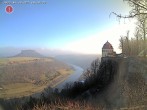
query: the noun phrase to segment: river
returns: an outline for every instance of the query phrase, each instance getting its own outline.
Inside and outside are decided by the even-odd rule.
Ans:
[[[83,73],[84,70],[80,67],[73,64],[67,64],[70,66],[74,69],[74,72],[69,76],[68,77],[68,78],[56,86],[55,87],[56,89],[57,87],[60,92],[64,87],[65,84],[68,83],[72,83],[76,81],[78,81],[78,80]],[[41,94],[43,91],[41,92],[32,94],[31,96],[37,98],[39,98]]]
[[[65,84],[68,83],[78,81],[78,80],[83,73],[83,69],[81,67],[71,64],[67,64],[74,68],[74,73],[72,74],[65,80],[61,83],[56,86],[55,88],[59,88],[57,89],[62,90]]]

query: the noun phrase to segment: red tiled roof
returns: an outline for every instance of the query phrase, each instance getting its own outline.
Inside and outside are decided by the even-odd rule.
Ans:
[[[103,46],[102,50],[103,49],[113,49],[112,45],[107,41]]]

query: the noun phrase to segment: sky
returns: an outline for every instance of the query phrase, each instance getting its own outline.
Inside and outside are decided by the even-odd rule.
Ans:
[[[126,35],[127,30],[133,31],[135,27],[133,20],[119,20],[113,15],[109,16],[111,12],[115,12],[119,14],[125,15],[129,13],[130,8],[127,3],[122,0],[27,0],[28,4],[24,3],[25,0],[10,0],[13,1],[17,4],[8,4],[8,0],[0,0],[0,47],[30,48],[51,49],[56,49],[75,52],[79,53],[92,54],[97,54],[101,53],[101,49],[104,43],[108,40],[113,46],[116,52],[120,52],[119,48],[119,39],[121,35]],[[9,14],[5,11],[6,5],[11,5],[13,8],[13,12]],[[39,1],[41,4],[32,4],[32,1]],[[19,4],[19,2],[23,2],[23,3]]]

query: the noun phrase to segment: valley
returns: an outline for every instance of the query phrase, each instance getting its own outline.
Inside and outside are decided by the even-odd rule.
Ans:
[[[44,88],[47,88],[48,86],[53,87],[55,86],[64,80],[72,73],[73,73],[73,69],[69,66],[68,65],[50,57],[51,58],[47,58],[29,57],[12,57],[10,58],[1,58],[0,61],[0,98],[8,99],[11,98],[17,98],[25,96],[28,96],[37,92],[40,92],[44,90]]]

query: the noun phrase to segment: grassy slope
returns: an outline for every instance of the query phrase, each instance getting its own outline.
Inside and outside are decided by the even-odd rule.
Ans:
[[[36,92],[40,92],[45,88],[48,86],[54,87],[55,86],[60,82],[64,80],[64,79],[68,77],[68,75],[72,73],[73,72],[70,68],[65,66],[65,63],[63,67],[61,62],[60,61],[56,68],[56,71],[52,70],[52,72],[50,73],[41,73],[39,81],[42,83],[36,84],[31,80],[28,78],[24,78],[25,80],[25,82],[12,82],[12,84],[10,80],[10,83],[1,83],[0,86],[0,98],[9,98],[18,97],[27,96],[32,94]],[[39,65],[41,65],[45,64],[41,62],[43,62],[47,63],[46,65],[51,63],[50,67],[51,69],[51,66],[55,67],[57,62],[58,64],[58,62],[51,58],[46,58],[42,59],[38,58],[24,57],[18,57],[16,58],[8,58],[0,59],[0,65],[1,69],[6,66],[12,66],[13,68],[15,67],[11,65],[20,65],[25,63],[26,65],[30,63],[30,62],[32,63],[39,61],[41,61],[38,63],[42,63]],[[8,78],[7,78],[9,81],[9,75],[11,75],[11,77],[16,77],[14,76],[19,75],[19,72],[13,76],[12,75],[8,73],[6,74]],[[32,69],[35,69],[33,66]],[[56,72],[55,74],[54,76],[54,72]],[[4,74],[3,75],[5,74],[1,73],[0,74]],[[20,66],[16,67],[17,68]],[[35,64],[31,64],[33,65]],[[34,73],[33,75],[35,75]],[[37,73],[36,75],[38,75]],[[5,77],[4,75],[3,77]],[[12,70],[13,72],[13,69]],[[14,79],[15,81],[15,78]]]
[[[5,65],[15,63],[20,63],[24,62],[31,61],[38,59],[40,59],[40,58],[26,57],[15,57],[11,58],[0,58],[0,65]]]

